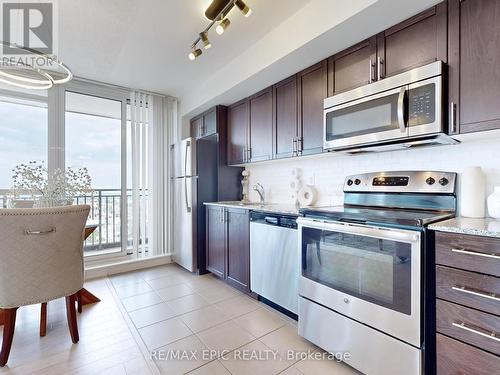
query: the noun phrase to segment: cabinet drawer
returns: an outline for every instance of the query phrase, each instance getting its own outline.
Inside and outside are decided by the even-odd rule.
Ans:
[[[491,352],[500,356],[500,317],[471,309],[465,307],[441,300],[437,300],[436,307],[437,311],[436,316],[437,331],[441,333],[477,347]]]
[[[493,314],[500,315],[500,279],[495,277],[450,268],[442,266],[436,266],[436,297],[454,302]]]
[[[500,277],[500,240],[493,238],[436,232],[436,263],[440,265],[444,265],[462,269],[472,271],[488,274]]]
[[[483,375],[500,374],[500,358],[496,356],[437,333],[437,374],[442,375],[463,375],[468,374]]]

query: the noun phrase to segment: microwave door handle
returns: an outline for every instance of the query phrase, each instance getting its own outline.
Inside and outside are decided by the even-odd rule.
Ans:
[[[405,112],[407,108],[406,100],[405,100],[407,93],[407,87],[403,86],[400,91],[398,98],[397,107],[397,114],[399,127],[402,133],[405,133],[407,124],[406,119]]]

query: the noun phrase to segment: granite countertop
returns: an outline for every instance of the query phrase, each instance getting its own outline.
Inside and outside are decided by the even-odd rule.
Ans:
[[[455,218],[439,222],[429,225],[429,229],[437,231],[461,234],[500,238],[500,220],[491,218],[473,218],[457,217]]]
[[[292,215],[299,215],[298,209],[295,205],[291,204],[283,204],[267,203],[262,206],[258,203],[249,203],[243,204],[239,201],[225,201],[221,202],[207,202],[203,204],[207,205],[220,206],[225,207],[243,209],[254,211],[264,212],[285,214]]]

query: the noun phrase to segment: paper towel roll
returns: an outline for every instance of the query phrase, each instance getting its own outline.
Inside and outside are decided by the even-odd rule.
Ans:
[[[460,196],[461,214],[462,216],[474,218],[483,218],[485,215],[486,189],[486,181],[484,173],[480,167],[470,167],[465,168],[461,176]]]
[[[309,206],[314,204],[316,199],[316,195],[317,195],[315,188],[309,185],[306,185],[299,191],[298,196],[298,200],[301,206]]]

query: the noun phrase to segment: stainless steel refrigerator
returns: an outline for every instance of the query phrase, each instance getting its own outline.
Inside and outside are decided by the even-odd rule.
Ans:
[[[220,111],[217,132],[197,139],[191,138],[184,139],[173,147],[174,170],[173,183],[173,261],[190,271],[202,274],[206,273],[206,219],[204,202],[224,201],[241,199],[241,172],[243,168],[227,166],[225,107],[217,107]]]
[[[173,208],[174,212],[173,217],[173,261],[192,272],[197,271],[197,257],[195,253],[196,245],[196,237],[192,234],[196,233],[196,182],[197,178],[195,157],[196,153],[196,142],[194,138],[188,138],[181,141],[173,147],[173,159],[174,163],[172,180],[173,184]]]

